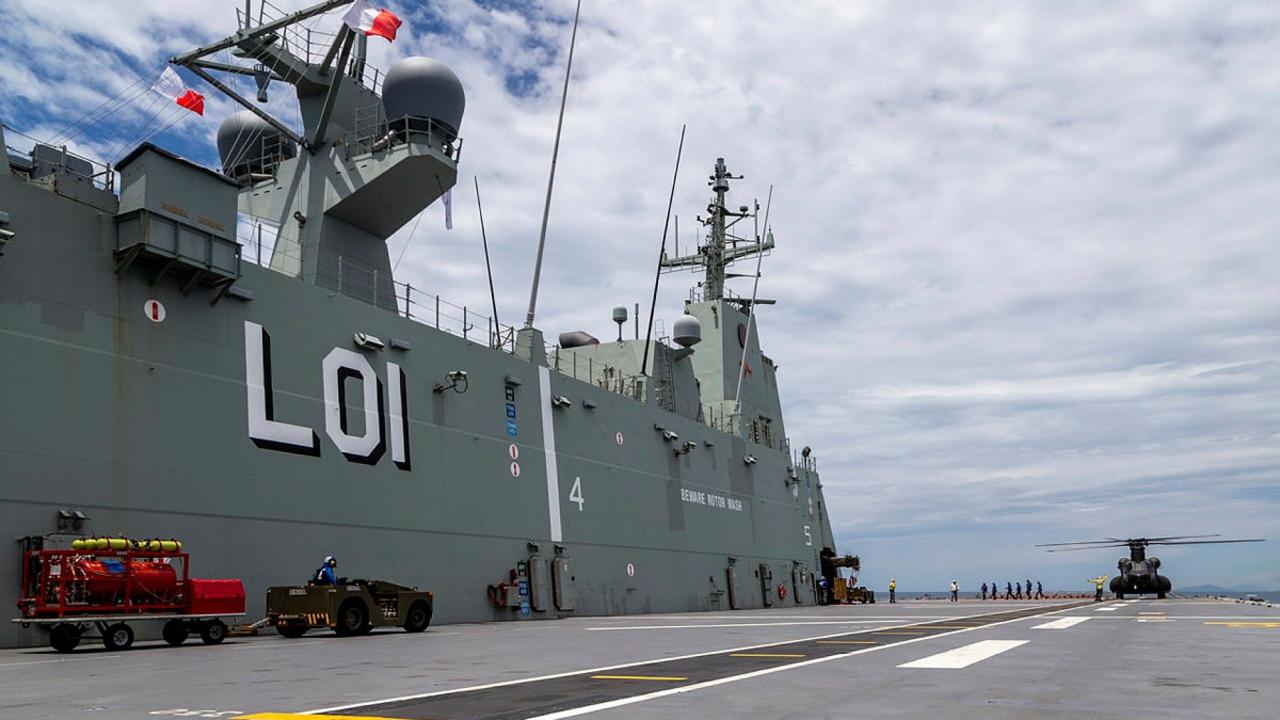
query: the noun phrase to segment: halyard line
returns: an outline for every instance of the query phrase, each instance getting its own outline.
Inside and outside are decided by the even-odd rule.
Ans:
[[[856,650],[844,653],[787,664],[704,682],[606,702],[534,717],[525,720],[559,720],[646,701],[694,691],[793,669],[850,657],[905,645],[1003,625],[1045,615],[1053,614],[1076,608],[1062,608],[1064,609],[999,622],[972,628],[965,628],[950,632],[914,638],[890,644]]]
[[[457,693],[470,692],[578,675],[603,672],[659,662],[681,660],[797,643],[828,639],[857,634],[865,631],[843,632],[805,638],[778,641],[735,648],[715,650],[679,656],[662,657],[595,668],[574,670],[546,675],[411,695],[356,703],[307,711],[301,714],[312,715],[339,712],[357,708],[422,699]],[[920,637],[897,643],[869,648],[831,657],[842,657],[884,647],[894,647],[907,643],[949,635],[955,633],[942,633],[936,635]],[[961,629],[955,632],[965,632],[1022,620],[1027,618],[1015,618],[1008,621]],[[999,613],[981,613],[972,615],[956,616],[957,620],[971,619]],[[1054,614],[1071,608],[1052,611],[1043,614]],[[1048,605],[1021,609],[1037,609]],[[791,664],[777,669],[797,666]]]

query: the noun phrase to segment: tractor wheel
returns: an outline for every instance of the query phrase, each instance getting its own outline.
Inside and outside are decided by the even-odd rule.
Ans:
[[[1166,599],[1166,593],[1164,592],[1158,592],[1157,595],[1157,599],[1162,599],[1160,600]]]
[[[71,652],[79,645],[81,638],[81,631],[79,627],[68,623],[61,623],[53,626],[50,631],[50,646],[58,652],[65,653]]]
[[[203,643],[211,645],[218,644],[224,641],[227,635],[228,629],[224,622],[218,619],[214,619],[202,625],[200,632],[201,639]]]
[[[165,642],[172,646],[178,646],[183,644],[190,634],[186,625],[182,620],[168,620],[163,627],[162,632],[162,636]]]
[[[286,638],[293,639],[301,637],[307,632],[308,627],[305,623],[297,622],[291,622],[287,623],[280,623],[276,625],[277,633]]]
[[[428,627],[432,614],[430,606],[426,602],[418,601],[411,605],[406,615],[403,627],[406,632],[415,633],[423,632]]]
[[[348,636],[362,634],[368,631],[369,626],[368,613],[363,602],[355,599],[350,599],[341,606],[338,613],[335,631],[339,636]]]
[[[131,627],[124,623],[117,623],[107,627],[103,633],[103,643],[105,648],[110,651],[126,650],[131,646],[134,640],[134,632]]]

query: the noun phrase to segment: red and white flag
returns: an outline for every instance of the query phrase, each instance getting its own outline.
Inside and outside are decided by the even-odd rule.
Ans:
[[[394,41],[398,29],[402,24],[401,19],[385,8],[376,9],[366,0],[356,0],[343,17],[345,23],[355,31],[362,32],[368,36],[377,35],[385,38],[389,41]]]
[[[178,105],[202,116],[204,112],[204,96],[186,87],[179,75],[170,66],[166,68],[152,86],[151,90],[174,101]]]

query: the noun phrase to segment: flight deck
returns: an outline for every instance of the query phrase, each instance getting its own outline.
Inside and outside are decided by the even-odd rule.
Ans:
[[[128,654],[89,649],[67,656],[43,649],[0,651],[0,718],[143,718],[188,717],[276,720],[293,717],[553,719],[586,716],[601,718],[887,717],[892,718],[1124,718],[1136,716],[1270,718],[1280,697],[1280,608],[1206,599],[1128,600],[1120,601],[948,602],[928,601],[715,613],[654,615],[442,626],[418,635],[378,631],[364,637],[338,638],[322,633],[291,641],[274,635],[231,639],[217,648],[140,643]]]

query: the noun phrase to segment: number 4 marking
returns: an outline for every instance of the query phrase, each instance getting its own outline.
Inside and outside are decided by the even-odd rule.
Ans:
[[[581,477],[576,477],[571,487],[568,499],[570,502],[577,503],[579,511],[583,511],[585,499],[582,494],[581,481]]]

